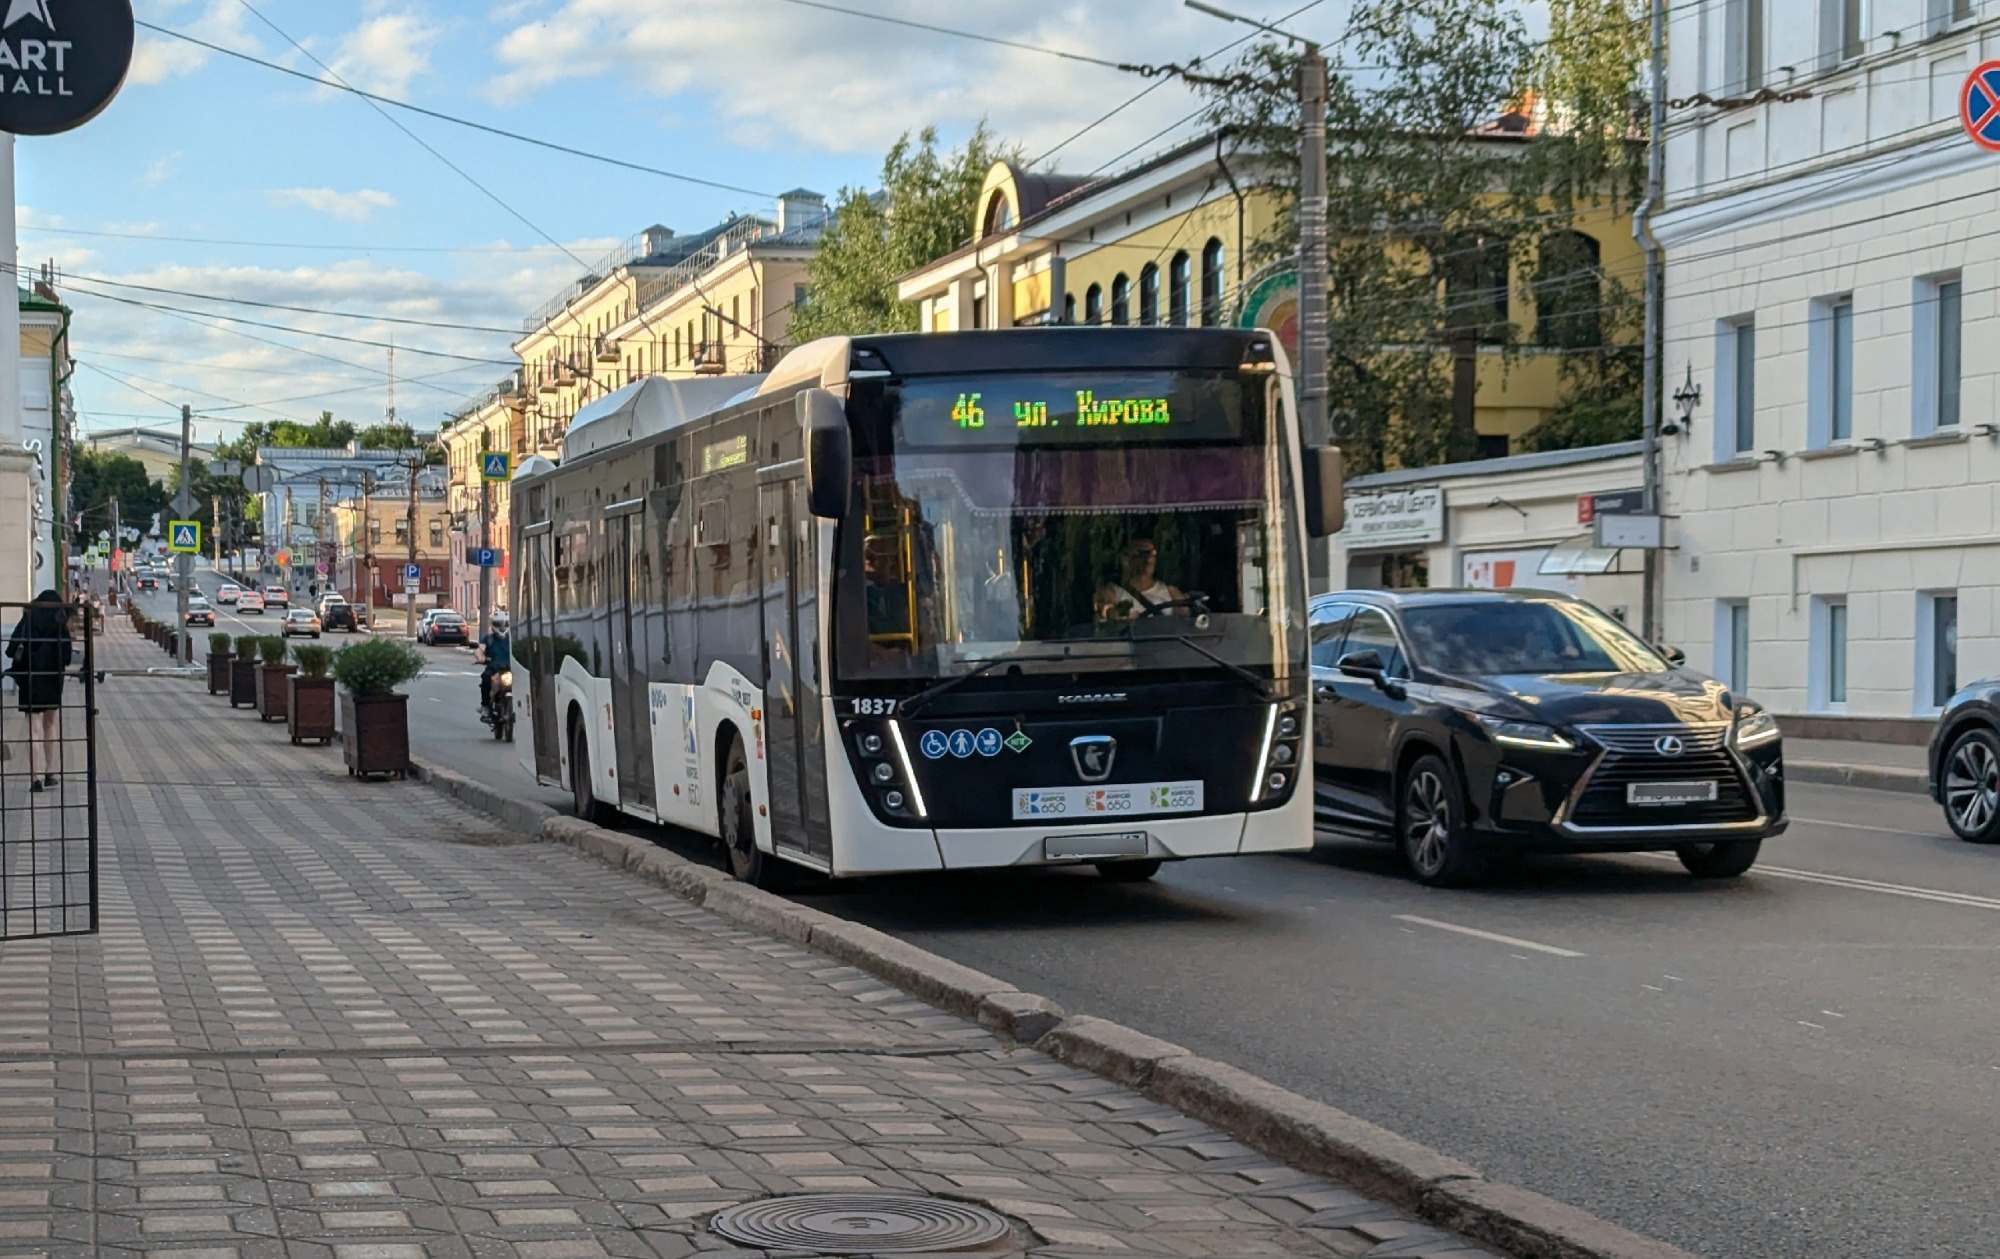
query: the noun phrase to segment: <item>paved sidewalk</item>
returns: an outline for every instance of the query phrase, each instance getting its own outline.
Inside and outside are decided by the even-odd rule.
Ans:
[[[1928,751],[1924,747],[1854,740],[1787,739],[1784,746],[1787,775],[1791,781],[1832,783],[1917,794],[1928,793]]]
[[[525,842],[419,784],[350,782],[334,751],[302,750],[185,677],[116,677],[102,688],[105,931],[100,938],[0,944],[0,1255],[355,1258],[751,1255],[708,1232],[710,1212],[769,1195],[816,1191],[913,1192],[981,1202],[1014,1221],[1016,1244],[981,1254],[1219,1256],[1478,1256],[1486,1253],[1328,1183],[1285,1168],[1172,1111],[933,1009],[848,966],[731,925],[663,891],[554,846]]]

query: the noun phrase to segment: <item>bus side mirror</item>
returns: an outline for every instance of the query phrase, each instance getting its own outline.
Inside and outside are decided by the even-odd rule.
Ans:
[[[1327,537],[1339,532],[1344,524],[1344,458],[1339,446],[1306,446],[1303,460],[1306,528],[1312,537]]]
[[[806,434],[806,473],[810,509],[816,517],[837,520],[844,516],[849,505],[852,461],[851,437],[844,406],[840,398],[825,389],[811,388],[797,394],[798,415]]]

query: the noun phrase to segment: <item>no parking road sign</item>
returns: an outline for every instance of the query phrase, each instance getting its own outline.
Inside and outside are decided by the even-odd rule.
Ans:
[[[1961,124],[1975,144],[1988,151],[2000,152],[2000,61],[1986,61],[1973,70],[1964,83],[1961,94]]]

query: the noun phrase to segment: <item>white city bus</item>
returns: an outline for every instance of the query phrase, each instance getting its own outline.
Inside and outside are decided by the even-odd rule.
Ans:
[[[719,837],[737,877],[763,884],[806,869],[836,876],[1021,865],[1093,864],[1110,880],[1147,879],[1168,859],[1307,849],[1313,836],[1304,552],[1310,532],[1339,527],[1339,454],[1299,444],[1284,356],[1269,333],[1205,329],[1039,329],[822,340],[792,351],[768,376],[641,381],[586,408],[566,433],[561,466],[531,460],[513,482],[515,674],[523,760],[542,783],[568,788],[585,818],[611,809]]]

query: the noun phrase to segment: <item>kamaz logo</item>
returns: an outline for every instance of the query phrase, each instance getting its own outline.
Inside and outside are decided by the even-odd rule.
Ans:
[[[1128,695],[1124,692],[1099,692],[1057,696],[1057,704],[1084,704],[1126,702]]]

